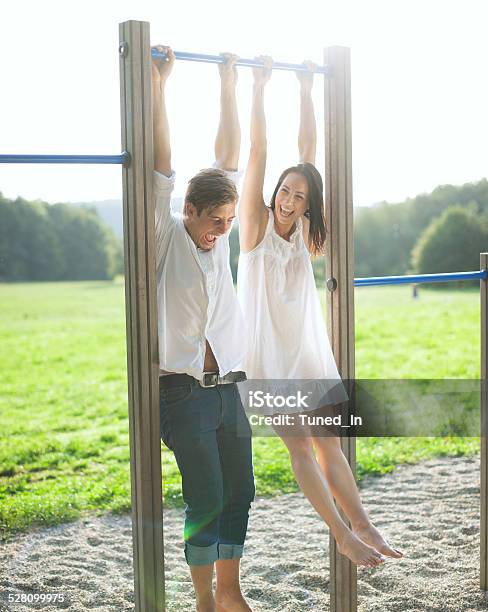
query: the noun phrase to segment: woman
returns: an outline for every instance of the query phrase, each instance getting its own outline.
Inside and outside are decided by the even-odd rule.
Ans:
[[[249,352],[244,368],[250,380],[296,381],[300,379],[329,381],[329,388],[319,405],[340,403],[347,399],[328,340],[309,256],[323,253],[326,237],[322,179],[315,168],[316,130],[312,98],[313,72],[296,72],[300,83],[300,125],[298,138],[300,163],[284,171],[278,181],[269,206],[265,205],[263,194],[267,148],[264,106],[264,89],[271,75],[272,59],[264,56],[259,58],[265,67],[255,68],[251,122],[251,148],[239,207],[240,255],[238,273],[238,294],[250,332]],[[354,478],[340,445],[339,437],[325,435],[312,437],[306,425],[301,426],[297,436],[296,424],[292,436],[286,427],[275,428],[288,448],[297,482],[317,512],[329,526],[337,543],[338,550],[356,564],[373,567],[383,563],[386,556],[399,558],[403,553],[390,547],[371,522],[361,503]],[[335,506],[334,497],[351,523],[351,530],[342,519]],[[281,407],[270,412],[284,412]]]

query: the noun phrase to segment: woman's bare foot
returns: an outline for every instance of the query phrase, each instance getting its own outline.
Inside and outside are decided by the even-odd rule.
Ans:
[[[234,592],[220,593],[217,587],[215,594],[216,612],[252,612],[251,608],[246,601],[241,592]]]
[[[359,527],[353,527],[353,532],[364,542],[375,548],[379,552],[388,557],[399,558],[403,557],[403,554],[400,550],[392,548],[372,523],[368,525]]]
[[[376,567],[385,561],[383,555],[360,539],[353,533],[349,531],[340,540],[336,538],[337,546],[339,552],[350,559],[354,563],[361,566],[372,567]]]

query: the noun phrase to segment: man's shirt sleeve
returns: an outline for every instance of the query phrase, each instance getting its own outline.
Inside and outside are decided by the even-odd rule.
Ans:
[[[155,203],[155,218],[156,246],[157,262],[161,261],[164,251],[164,246],[168,239],[170,230],[173,226],[175,221],[171,211],[171,194],[174,188],[175,176],[175,171],[168,177],[154,170],[153,177],[153,184]]]
[[[237,190],[239,191],[240,184],[243,174],[243,170],[234,170],[236,171],[230,170],[222,169],[230,180],[232,180]],[[219,168],[219,167],[216,161],[215,161],[212,167],[215,168]]]

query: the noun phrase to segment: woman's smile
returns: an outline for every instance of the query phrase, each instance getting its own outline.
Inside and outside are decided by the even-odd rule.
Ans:
[[[294,211],[295,210],[289,209],[285,209],[285,208],[280,206],[280,211],[281,215],[285,217],[289,217],[293,215]]]

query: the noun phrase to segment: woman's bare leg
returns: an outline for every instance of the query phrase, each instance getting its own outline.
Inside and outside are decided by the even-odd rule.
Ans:
[[[356,564],[373,567],[383,562],[384,558],[375,549],[364,542],[352,532],[339,515],[327,482],[317,462],[310,437],[305,436],[283,436],[282,439],[289,451],[292,467],[299,486],[314,508],[330,528],[338,546],[338,550]]]
[[[402,553],[397,549],[392,548],[381,535],[372,523],[362,504],[354,477],[348,462],[342,451],[339,438],[334,436],[318,436],[312,438],[320,468],[328,483],[334,497],[350,521],[353,532],[362,540],[373,547],[384,555],[396,558],[403,557]]]

